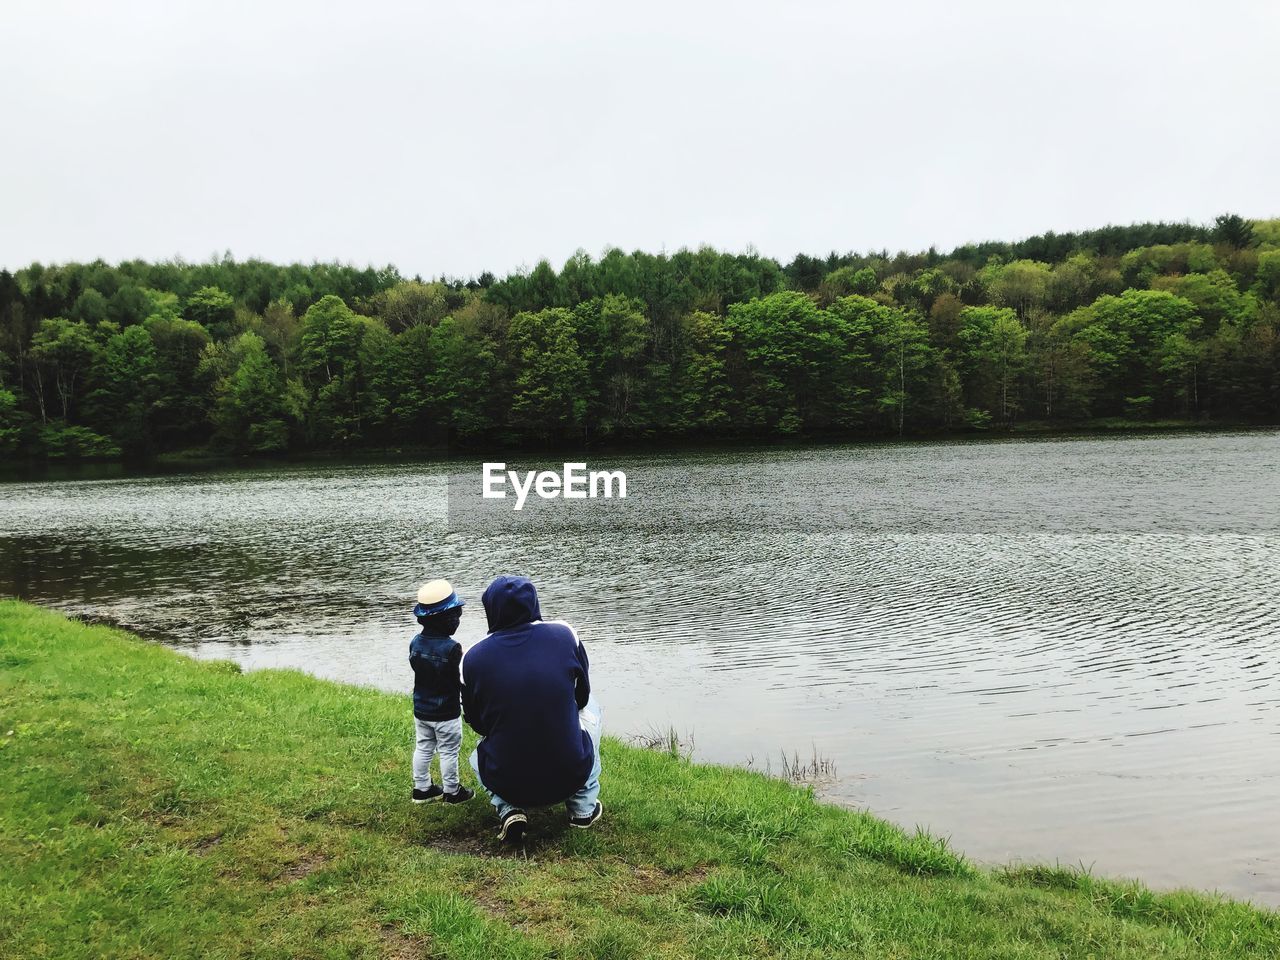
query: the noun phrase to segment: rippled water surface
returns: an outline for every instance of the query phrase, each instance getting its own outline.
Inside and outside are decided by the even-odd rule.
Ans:
[[[525,572],[540,586],[545,614],[574,621],[592,653],[593,675],[615,734],[669,727],[692,733],[700,758],[778,769],[783,750],[834,760],[838,777],[822,787],[829,797],[944,834],[979,860],[1056,860],[1167,885],[1215,888],[1274,905],[1280,897],[1280,434],[1249,433],[624,456],[593,464],[627,471],[629,499],[479,511],[459,502],[479,484],[479,462],[293,467],[214,473],[0,485],[0,590],[76,612],[110,616],[165,638],[198,656],[230,657],[250,667],[288,666],[392,690],[408,690],[409,598],[422,578],[445,574],[471,602],[459,637],[466,646],[484,635],[478,595],[497,572]]]

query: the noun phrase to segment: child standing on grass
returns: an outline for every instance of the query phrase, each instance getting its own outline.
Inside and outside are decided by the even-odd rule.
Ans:
[[[458,770],[462,731],[460,700],[460,664],[463,649],[453,637],[458,628],[464,603],[445,579],[427,582],[419,589],[414,614],[422,629],[411,641],[409,658],[415,677],[413,699],[416,739],[412,768],[414,783],[412,803],[425,803],[441,798],[448,803],[461,803],[473,798],[474,792],[460,785]],[[432,757],[439,753],[442,786],[433,783],[431,772]]]

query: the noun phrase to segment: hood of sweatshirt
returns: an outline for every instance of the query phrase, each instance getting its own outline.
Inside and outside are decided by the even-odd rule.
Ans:
[[[489,632],[495,632],[537,620],[542,620],[536,589],[528,577],[503,575],[496,578],[483,593],[482,602],[486,613]]]

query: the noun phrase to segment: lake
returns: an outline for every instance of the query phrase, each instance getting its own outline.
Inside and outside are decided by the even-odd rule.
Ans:
[[[288,667],[389,690],[408,691],[412,596],[420,580],[446,575],[469,602],[458,639],[469,646],[484,634],[480,592],[496,573],[526,573],[540,587],[544,616],[571,620],[588,646],[609,732],[625,737],[675,727],[701,759],[779,771],[783,752],[832,761],[836,776],[818,785],[823,796],[950,837],[957,848],[984,862],[1055,861],[1166,886],[1189,885],[1280,906],[1280,432],[1242,432],[590,456],[591,467],[626,471],[628,499],[534,503],[517,514],[506,501],[478,501],[481,456],[463,461],[312,465],[0,484],[0,591],[75,613],[114,618],[199,657],[233,658],[247,668]],[[406,790],[411,734],[406,700]],[[520,469],[562,465],[529,459]]]

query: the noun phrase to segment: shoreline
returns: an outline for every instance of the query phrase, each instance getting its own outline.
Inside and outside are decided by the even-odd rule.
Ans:
[[[315,923],[378,953],[391,938],[410,956],[428,949],[454,956],[699,956],[713,945],[734,944],[733,955],[1025,956],[1173,956],[1270,957],[1280,950],[1280,912],[1190,890],[1158,894],[1135,882],[1102,879],[1056,866],[979,867],[928,834],[911,834],[867,813],[817,801],[813,790],[747,770],[701,764],[606,737],[605,822],[599,831],[565,831],[553,811],[536,813],[528,859],[512,858],[492,841],[492,814],[482,800],[426,814],[406,802],[410,741],[406,698],[281,670],[242,672],[230,661],[197,660],[115,628],[88,625],[20,601],[0,601],[0,702],[5,716],[0,761],[8,768],[2,845],[30,899],[0,898],[0,944],[44,943],[56,957],[93,945],[88,955],[164,956],[252,942],[272,922],[296,936],[279,955],[316,956]],[[245,917],[230,908],[258,903]]]
[[[909,831],[921,829],[942,840],[975,865],[996,871],[1013,864],[1036,867],[1049,863],[1079,867],[1104,877],[1120,877],[1139,883],[1157,893],[1197,888],[1268,910],[1280,910],[1280,901],[1268,897],[1268,890],[1241,886],[1223,888],[1206,883],[1194,888],[1195,871],[1182,870],[1182,880],[1166,875],[1156,879],[1140,868],[1125,870],[1098,866],[1092,849],[1063,851],[1041,849],[1035,857],[1024,857],[1021,848],[1004,841],[997,844],[969,835],[967,844],[956,840],[956,833],[965,830],[963,818],[945,823],[877,814],[878,805],[842,791],[841,768],[812,742],[803,750],[784,745],[780,751],[759,758],[749,753],[709,755],[695,748],[697,729],[655,724],[633,716],[631,727],[611,730],[612,737],[630,746],[661,750],[695,763],[759,773],[802,789],[812,789],[818,801],[848,811],[869,813],[890,823],[896,829]],[[172,632],[102,614],[79,614],[37,603],[76,622],[123,631],[202,662],[227,660],[243,672],[278,669],[299,669],[313,677],[383,694],[399,694],[399,688],[371,681],[340,680],[334,674],[316,673],[306,668],[262,665],[229,657],[225,651],[193,651],[193,643]],[[844,784],[852,784],[860,778],[856,767]],[[992,847],[1010,851],[1007,855],[993,852]],[[976,842],[977,852],[968,845]]]
[[[185,473],[418,462],[425,463],[474,463],[481,459],[506,459],[515,462],[553,461],[558,457],[677,455],[705,452],[756,452],[972,444],[1124,437],[1280,432],[1280,424],[1178,420],[1142,421],[1109,418],[1064,425],[1030,421],[1008,429],[921,434],[902,437],[874,436],[749,439],[740,438],[612,443],[558,447],[487,447],[415,445],[373,446],[345,450],[312,450],[279,457],[237,457],[200,448],[165,452],[138,461],[121,458],[31,459],[0,461],[0,483],[169,475]]]

